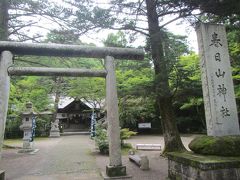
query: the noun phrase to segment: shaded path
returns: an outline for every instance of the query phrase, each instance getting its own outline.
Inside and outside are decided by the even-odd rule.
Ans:
[[[109,162],[108,156],[100,155],[95,149],[94,141],[90,140],[88,135],[76,135],[74,136],[62,136],[61,138],[51,139],[47,139],[36,142],[36,147],[41,150],[34,155],[24,154],[18,154],[16,150],[12,150],[8,149],[3,151],[3,158],[0,162],[0,169],[6,170],[7,180],[98,180],[102,179],[100,175],[100,171],[106,171],[106,166]],[[128,174],[133,176],[132,180],[166,180],[168,173],[168,166],[166,158],[160,156],[160,151],[140,151],[139,149],[138,154],[144,154],[148,156],[150,163],[150,171],[143,171],[137,166],[128,160],[128,155],[122,155],[123,165],[126,165]],[[140,136],[135,136],[130,139],[126,140],[126,142],[131,143],[134,148],[137,143],[148,143],[152,144],[157,143],[164,145],[162,135],[138,135]],[[188,144],[196,135],[182,135],[182,140],[186,148]]]
[[[0,162],[0,169],[4,169],[6,172],[6,179],[9,180],[15,179],[24,180],[66,180],[70,179],[83,180],[92,179],[96,180],[101,179],[99,171],[96,165],[95,158],[91,154],[91,150],[94,146],[94,142],[88,138],[90,137],[82,134],[77,136],[67,136],[55,139],[47,139],[39,142],[34,146],[41,150],[34,155],[24,154],[18,154],[16,150],[4,150],[2,155],[2,159]]]

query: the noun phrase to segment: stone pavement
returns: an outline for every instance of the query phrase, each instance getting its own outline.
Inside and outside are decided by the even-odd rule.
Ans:
[[[37,141],[35,147],[40,149],[35,155],[25,154],[20,154],[14,149],[3,150],[3,157],[0,163],[0,169],[4,169],[6,172],[6,179],[9,180],[98,180],[102,179],[100,172],[106,170],[106,166],[109,162],[108,156],[100,155],[95,149],[94,141],[90,139],[88,135],[76,135],[72,136],[65,136],[58,138],[50,138],[45,140]],[[165,180],[167,177],[168,169],[167,159],[160,156],[160,151],[138,151],[138,154],[143,154],[147,155],[149,159],[150,169],[149,171],[140,170],[140,168],[128,160],[128,155],[122,156],[123,161],[123,165],[126,165],[128,174],[133,176],[133,180]],[[159,135],[140,136],[136,136],[126,141],[126,142],[131,143],[134,148],[137,143],[163,144],[163,137]],[[182,139],[186,147],[194,136],[183,136]]]
[[[89,136],[83,135],[79,135],[77,136],[67,136],[59,138],[52,138],[37,142],[35,146],[36,148],[40,149],[37,153],[33,155],[27,154],[20,154],[14,149],[9,150],[4,150],[2,155],[2,159],[0,162],[0,169],[5,169],[6,180],[89,180],[101,180],[100,172],[96,165],[94,156],[91,155],[91,151],[94,147],[93,141],[89,139]]]

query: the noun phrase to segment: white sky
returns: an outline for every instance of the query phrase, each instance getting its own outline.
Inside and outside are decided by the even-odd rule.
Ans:
[[[184,24],[184,22],[180,25],[176,24],[179,22],[174,22],[176,23],[172,23],[168,25],[167,24],[167,29],[171,32],[177,35],[183,35],[187,36],[187,41],[188,39],[190,49],[196,52],[198,52],[198,48],[197,39],[196,33],[194,28],[185,22]]]
[[[189,44],[190,49],[196,52],[198,52],[197,39],[196,33],[193,27],[188,24],[183,22],[180,24],[177,23],[179,22],[174,22],[166,26],[166,27],[168,30],[176,35],[182,35],[187,36],[187,41],[189,42],[188,46]],[[92,34],[88,36],[84,36],[80,39],[84,42],[89,43],[93,43],[97,45],[98,46],[103,46],[102,41],[107,38],[107,35],[112,32],[118,32],[116,31],[106,30],[104,31],[103,31],[98,34]],[[144,45],[145,43],[145,37],[139,37],[135,42],[134,44],[136,44],[136,47],[140,45]]]
[[[183,21],[183,22],[180,23],[180,20],[169,24],[166,27],[168,30],[176,35],[182,35],[187,36],[187,41],[190,43],[188,44],[190,49],[196,52],[198,52],[197,39],[196,33],[193,27],[188,24],[188,23]],[[89,36],[82,37],[82,39],[80,39],[84,42],[97,44],[95,45],[99,46],[103,46],[102,41],[107,38],[107,35],[112,32],[116,32],[117,31],[105,30],[98,34],[92,34]],[[145,45],[145,37],[139,37],[135,42],[133,45],[136,44],[136,47],[140,45]],[[102,6],[103,8],[107,6],[104,5],[104,3],[106,4],[110,1],[108,0],[98,0],[98,2],[103,4]],[[59,1],[57,0],[52,0],[55,1]],[[169,19],[170,21],[170,16]]]
[[[176,21],[176,22],[171,23],[165,27],[169,30],[169,31],[177,35],[183,35],[187,36],[187,41],[188,39],[190,49],[196,52],[198,52],[197,41],[195,30],[190,25],[185,22]],[[99,33],[93,33],[88,35],[82,36],[80,38],[81,41],[87,43],[93,43],[97,45],[98,46],[103,46],[103,45],[102,41],[106,39],[108,34],[112,32],[118,32],[116,31],[108,30],[104,30]],[[145,43],[145,37],[139,37],[132,45],[137,47],[137,46],[146,44]],[[49,23],[46,19],[40,18],[39,22],[40,24],[44,24],[45,27],[52,27],[54,26],[52,22]],[[34,28],[29,31],[30,35],[32,33],[40,32],[38,33],[47,35],[47,29],[46,31],[42,29]],[[98,2],[103,4],[108,2],[110,0],[99,0]],[[61,0],[50,0],[53,1],[60,3]],[[167,20],[169,19],[167,18],[166,18]]]

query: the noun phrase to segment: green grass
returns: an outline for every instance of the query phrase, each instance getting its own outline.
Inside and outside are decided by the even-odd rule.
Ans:
[[[128,155],[129,150],[131,150],[135,151],[135,150],[130,143],[126,143],[122,146],[121,150],[121,154],[124,155]]]
[[[4,144],[12,146],[10,145],[17,145],[22,144],[22,138],[20,139],[8,139],[4,140]],[[33,141],[40,142],[38,141],[48,140],[48,137],[38,137],[33,139],[35,140]]]
[[[22,143],[22,139],[6,139],[8,140],[4,140],[4,144],[9,145],[13,145]]]

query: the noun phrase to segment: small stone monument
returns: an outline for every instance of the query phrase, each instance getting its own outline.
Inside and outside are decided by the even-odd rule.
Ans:
[[[57,137],[60,137],[59,123],[59,119],[57,117],[56,120],[53,122],[51,122],[51,126],[50,135],[49,137],[52,137],[50,138],[55,137],[53,138]]]
[[[23,147],[19,152],[23,153],[27,152],[31,152],[34,151],[33,142],[34,133],[36,125],[35,124],[35,117],[36,113],[35,113],[32,108],[32,104],[33,103],[30,102],[26,103],[26,111],[22,113],[22,118],[23,116],[22,122],[22,126],[21,124],[20,129],[24,131],[23,136]]]

